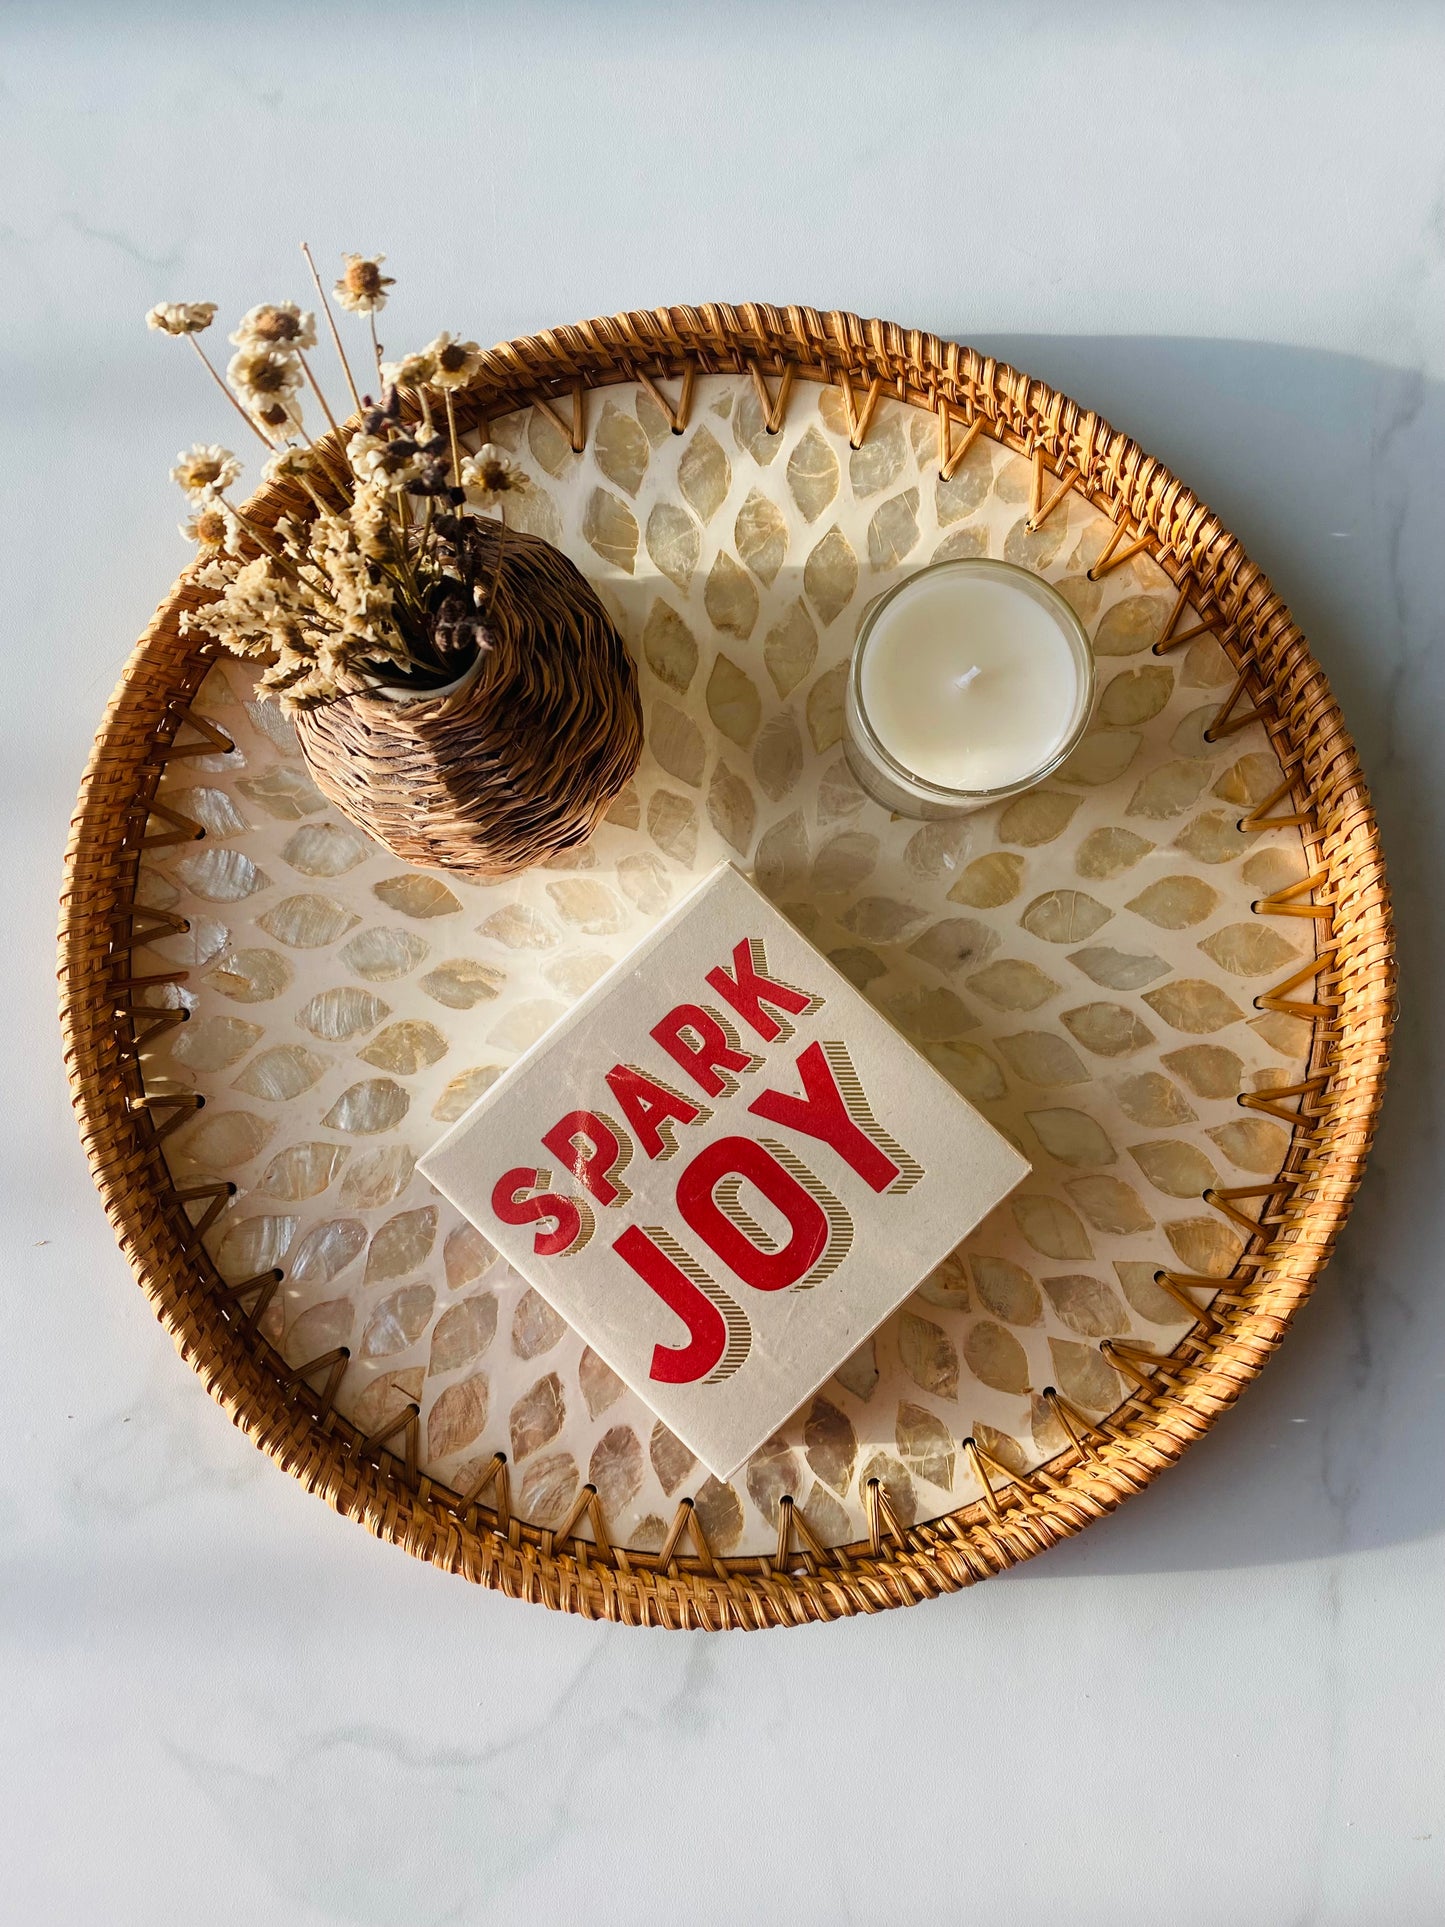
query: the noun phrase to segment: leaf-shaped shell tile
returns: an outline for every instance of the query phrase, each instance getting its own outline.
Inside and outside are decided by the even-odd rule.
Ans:
[[[688,592],[700,556],[700,533],[696,523],[686,510],[673,503],[657,502],[649,513],[644,539],[649,556],[660,571],[684,594]]]
[[[696,430],[684,451],[678,470],[678,483],[684,497],[703,523],[707,523],[725,499],[731,486],[731,467],[725,452],[705,425]]]
[[[511,1331],[511,1347],[517,1358],[528,1359],[538,1356],[554,1347],[567,1329],[566,1321],[534,1290],[529,1287],[519,1299],[514,1310]]]
[[[854,497],[860,499],[879,493],[897,479],[907,464],[908,452],[902,422],[897,413],[891,411],[886,414],[876,415],[862,444],[849,452],[849,480]]]
[[[278,765],[256,776],[239,780],[237,786],[241,794],[272,817],[281,821],[298,820],[321,812],[327,807],[325,798],[301,771]]]
[[[567,475],[579,458],[551,418],[541,410],[534,408],[530,413],[527,429],[527,439],[530,450],[545,470],[555,478],[561,479]]]
[[[770,1525],[777,1527],[781,1498],[797,1493],[803,1479],[796,1455],[782,1438],[775,1436],[767,1441],[749,1460],[746,1471],[746,1486],[754,1504]]]
[[[1230,863],[1247,850],[1255,839],[1255,833],[1240,831],[1237,816],[1218,810],[1205,810],[1188,824],[1175,838],[1175,845],[1201,862],[1215,864]]]
[[[430,1321],[435,1302],[435,1289],[424,1283],[417,1283],[394,1291],[378,1303],[372,1313],[362,1337],[360,1354],[363,1358],[391,1356],[409,1349],[422,1335]]]
[[[224,838],[244,833],[250,826],[227,791],[203,785],[169,790],[165,799],[169,807],[199,823],[210,836]]]
[[[658,847],[685,866],[691,866],[696,850],[698,823],[696,808],[689,800],[664,789],[656,791],[649,801],[647,812],[648,832]]]
[[[406,1144],[395,1144],[369,1151],[353,1153],[338,1147],[337,1155],[348,1160],[341,1188],[342,1202],[352,1207],[373,1208],[390,1203],[410,1183],[414,1170],[414,1158]]]
[[[754,874],[759,888],[774,901],[783,898],[802,885],[808,875],[809,849],[806,828],[801,813],[796,811],[772,826],[759,841],[756,853]]]
[[[497,1261],[498,1255],[487,1239],[470,1224],[456,1226],[448,1235],[444,1247],[444,1265],[448,1287],[454,1291],[459,1290],[492,1267]]]
[[[791,710],[783,710],[773,715],[763,727],[753,751],[753,769],[760,788],[771,801],[777,802],[789,793],[802,775],[804,763],[803,743],[797,720]]]
[[[809,424],[790,455],[786,472],[789,489],[805,521],[812,524],[837,495],[840,471],[836,454],[814,424]]]
[[[378,853],[377,846],[352,825],[327,821],[323,823],[303,823],[286,842],[281,851],[282,859],[292,868],[308,876],[331,878],[340,876]]]
[[[981,1047],[965,1042],[954,1042],[932,1044],[925,1053],[939,1071],[960,1094],[972,1102],[979,1103],[1005,1096],[1006,1084],[998,1065]]]
[[[959,1365],[955,1346],[945,1331],[935,1322],[904,1310],[898,1317],[896,1329],[899,1358],[904,1370],[923,1390],[951,1399],[957,1395]]]
[[[547,883],[546,888],[561,921],[591,935],[612,934],[622,929],[627,921],[625,906],[608,887],[590,878],[574,878]]]
[[[1170,607],[1163,597],[1141,594],[1124,598],[1105,612],[1094,633],[1093,643],[1095,655],[1101,657],[1134,655],[1152,645],[1161,633]]]
[[[1177,1300],[1170,1297],[1155,1281],[1159,1266],[1153,1262],[1115,1260],[1114,1269],[1132,1311],[1145,1321],[1158,1325],[1177,1326],[1186,1321]]]
[[[620,1398],[627,1389],[624,1383],[590,1347],[584,1347],[578,1367],[578,1379],[590,1417],[594,1420]]]
[[[428,956],[430,947],[424,939],[412,932],[387,928],[361,930],[342,947],[338,957],[347,969],[371,982],[393,981],[410,973]]]
[[[734,527],[734,540],[739,558],[765,585],[771,586],[778,574],[787,551],[788,541],[787,523],[777,505],[760,489],[750,491],[738,513]]]
[[[405,1116],[410,1104],[408,1093],[391,1078],[381,1077],[357,1082],[345,1090],[321,1121],[329,1128],[356,1135],[373,1135],[391,1128]]]
[[[334,1219],[315,1225],[291,1246],[288,1261],[288,1273],[291,1284],[327,1284],[351,1264],[366,1244],[366,1227],[355,1219]]]
[[[751,846],[756,815],[756,801],[752,790],[746,783],[723,764],[719,763],[714,771],[707,798],[708,813],[713,826],[740,855],[746,855]]]
[[[857,556],[841,530],[835,524],[820,540],[807,557],[804,570],[805,591],[821,624],[826,628],[837,618],[852,599],[857,587],[859,570]]]
[[[875,572],[894,567],[912,552],[919,539],[918,519],[919,490],[910,488],[882,503],[868,524],[867,543],[870,565]]]
[[[1134,953],[1121,951],[1111,945],[1089,946],[1069,954],[1069,961],[1094,982],[1104,987],[1124,991],[1133,991],[1166,975],[1170,965],[1153,953]]]
[[[945,1491],[950,1490],[954,1481],[955,1455],[952,1435],[940,1418],[926,1408],[903,1399],[898,1405],[895,1424],[895,1441],[901,1461],[914,1478],[920,1478]]]
[[[1244,1068],[1242,1060],[1234,1051],[1219,1045],[1193,1045],[1164,1054],[1161,1061],[1199,1097],[1211,1099],[1231,1098],[1239,1093]]]
[[[1300,961],[1299,951],[1276,931],[1260,921],[1234,923],[1221,928],[1200,941],[1198,947],[1223,969],[1239,977],[1257,976],[1277,971]]]
[[[1080,1044],[1092,1052],[1107,1057],[1121,1056],[1143,1048],[1153,1041],[1153,1035],[1134,1012],[1126,1006],[1107,1002],[1095,1002],[1060,1013],[1061,1020]]]
[[[1044,1087],[1059,1086],[1087,1081],[1091,1073],[1066,1040],[1053,1031],[1027,1031],[997,1038],[997,1045],[1010,1069],[1025,1082]]]
[[[1027,959],[1002,958],[971,974],[967,980],[969,989],[1000,1011],[1031,1011],[1049,1000],[1060,988],[1059,984]]]
[[[479,1437],[485,1428],[489,1409],[489,1386],[485,1374],[476,1373],[443,1389],[433,1403],[427,1419],[427,1454],[430,1459],[443,1460],[453,1456]]]
[[[1042,1322],[1042,1301],[1037,1284],[1030,1272],[1004,1257],[972,1254],[968,1262],[975,1290],[983,1307],[1008,1324],[1034,1326]]]
[[[1073,1404],[1088,1412],[1102,1413],[1111,1410],[1119,1401],[1121,1386],[1117,1373],[1108,1365],[1095,1346],[1050,1337],[1049,1344],[1058,1388]]]
[[[1219,986],[1205,979],[1178,979],[1155,990],[1144,992],[1144,999],[1163,1020],[1177,1030],[1197,1034],[1208,1034],[1225,1027],[1241,1018],[1244,1013]]]
[[[258,920],[259,926],[278,941],[294,949],[311,949],[330,945],[355,927],[361,920],[346,904],[315,894],[300,893],[283,899]]]
[[[1013,852],[992,852],[969,863],[959,878],[948,891],[949,900],[983,909],[997,908],[1013,899],[1020,891],[1024,859]]]
[[[1108,907],[1086,893],[1075,889],[1062,888],[1052,890],[1032,900],[1020,918],[1020,923],[1034,935],[1053,943],[1079,943],[1091,936],[1109,920],[1113,913]]]
[[[465,1010],[495,999],[501,994],[506,982],[505,972],[476,959],[463,957],[443,960],[420,979],[420,988],[432,1000],[448,1009]]]
[[[435,1024],[423,1019],[405,1019],[388,1026],[357,1052],[358,1057],[371,1065],[399,1076],[411,1075],[436,1062],[448,1051],[447,1038]]]
[[[1036,847],[1055,840],[1068,826],[1082,799],[1064,792],[1034,789],[1018,797],[1005,808],[999,824],[999,840],[1028,847]]]
[[[515,1401],[508,1419],[512,1458],[520,1462],[554,1438],[561,1431],[566,1415],[565,1397],[560,1379],[554,1371],[539,1379]]]
[[[1121,1109],[1134,1121],[1142,1125],[1163,1127],[1187,1124],[1196,1120],[1197,1114],[1177,1086],[1159,1072],[1145,1071],[1112,1080],[1110,1087]]]
[[[341,1043],[369,1033],[390,1014],[390,1006],[376,995],[352,986],[342,986],[316,993],[297,1014],[297,1024],[317,1039],[332,1043]]]
[[[1112,728],[1132,728],[1150,720],[1164,708],[1173,692],[1174,674],[1168,664],[1152,662],[1117,673],[1103,688],[1098,701],[1098,720]]]
[[[634,417],[624,413],[609,399],[605,403],[591,436],[594,458],[601,472],[629,495],[635,496],[648,467],[649,449],[647,437]]]
[[[197,896],[209,902],[224,903],[237,902],[270,886],[271,879],[242,850],[212,847],[182,858],[174,866],[175,875]]]
[[[696,1463],[696,1458],[659,1419],[652,1428],[649,1444],[650,1461],[665,1494],[671,1496]]]
[[[416,872],[380,878],[372,886],[373,894],[386,906],[397,912],[418,920],[428,920],[454,914],[462,907],[456,896],[440,879]]]
[[[972,1376],[991,1389],[1012,1393],[1024,1392],[1029,1383],[1029,1368],[1027,1355],[1022,1345],[1005,1327],[989,1319],[981,1319],[970,1328],[964,1342],[964,1357]]]
[[[255,1215],[228,1226],[220,1243],[216,1263],[223,1278],[234,1283],[280,1266],[285,1258],[295,1237],[300,1221],[298,1217],[289,1215]]]
[[[354,1328],[355,1308],[349,1298],[340,1297],[312,1305],[298,1315],[287,1327],[282,1348],[283,1354],[291,1365],[303,1365],[348,1344]]]
[[[436,1206],[425,1206],[397,1213],[374,1232],[367,1255],[365,1282],[368,1286],[419,1271],[434,1247],[438,1216]]]
[[[642,1484],[645,1468],[641,1443],[630,1426],[622,1424],[610,1428],[598,1441],[592,1452],[588,1467],[588,1480],[595,1488],[605,1516],[616,1518],[635,1497]]]
[[[726,550],[719,552],[708,575],[704,590],[704,603],[708,617],[716,629],[745,641],[752,633],[757,621],[760,607],[757,589],[752,580]]]
[[[700,728],[684,711],[670,703],[659,701],[652,708],[647,744],[660,766],[672,776],[695,787],[700,785],[706,761],[706,745]]]
[[[483,1290],[447,1308],[438,1320],[433,1334],[428,1367],[429,1376],[443,1375],[455,1370],[484,1353],[494,1338],[497,1321],[497,1300],[493,1293]]]
[[[1129,1236],[1149,1230],[1154,1225],[1154,1218],[1134,1188],[1120,1179],[1100,1174],[1066,1180],[1065,1188],[1094,1229],[1116,1236]]]
[[[870,1399],[878,1384],[880,1375],[876,1359],[876,1347],[874,1339],[870,1339],[836,1369],[833,1376],[840,1385],[865,1404]]]
[[[763,645],[764,665],[779,695],[786,696],[803,681],[813,666],[818,646],[816,630],[801,599],[794,599],[778,622],[769,630]]]
[[[582,523],[582,534],[599,558],[629,575],[633,573],[639,539],[638,525],[630,509],[607,489],[595,488],[590,496]]]
[[[1108,880],[1136,864],[1155,847],[1153,843],[1131,831],[1115,826],[1105,826],[1090,832],[1080,844],[1075,859],[1075,869],[1080,876],[1092,880]]]
[[[1243,1240],[1216,1216],[1183,1219],[1166,1223],[1163,1228],[1174,1251],[1187,1271],[1202,1276],[1225,1277],[1232,1271],[1243,1248]]]
[[[679,693],[686,693],[698,666],[698,646],[691,630],[683,619],[667,602],[658,597],[651,606],[642,633],[643,653],[649,667],[658,678]]]
[[[818,678],[809,691],[806,702],[806,716],[809,733],[814,749],[820,754],[841,740],[843,732],[843,711],[848,665],[846,661],[836,665]]]
[[[1177,874],[1156,879],[1127,904],[1129,909],[1159,927],[1174,930],[1196,924],[1210,915],[1219,900],[1219,893],[1202,879],[1186,874]]]
[[[244,1110],[231,1110],[223,1112],[206,1112],[183,1135],[183,1154],[196,1164],[220,1172],[249,1162],[261,1152],[276,1130],[276,1122]],[[259,1188],[269,1190],[263,1179]]]
[[[1058,1198],[1044,1193],[1016,1193],[1010,1200],[1011,1214],[1026,1242],[1042,1255],[1059,1260],[1088,1259],[1093,1256],[1093,1247],[1082,1222],[1076,1213]]]
[[[269,1196],[289,1201],[302,1201],[319,1195],[329,1187],[339,1170],[343,1169],[349,1154],[347,1148],[323,1142],[307,1141],[288,1146],[271,1159],[258,1183],[258,1189]]]
[[[858,1453],[858,1442],[855,1428],[845,1413],[820,1393],[813,1401],[804,1428],[804,1450],[809,1466],[817,1477],[840,1493],[847,1492]]]
[[[265,1034],[264,1027],[238,1018],[214,1016],[190,1020],[172,1046],[172,1056],[195,1071],[212,1072],[226,1068],[240,1060]]]
[[[1230,1162],[1248,1172],[1274,1176],[1281,1168],[1289,1146],[1289,1134],[1283,1125],[1261,1118],[1243,1119],[1210,1129],[1207,1134]]]
[[[709,1476],[699,1488],[694,1499],[695,1510],[710,1549],[719,1554],[729,1552],[742,1536],[744,1520],[741,1502],[732,1487]]]
[[[756,686],[749,675],[725,653],[719,652],[708,679],[705,699],[709,715],[719,732],[741,747],[748,747],[757,731],[761,716],[761,700]]]
[[[329,1060],[300,1045],[277,1045],[255,1055],[233,1081],[233,1088],[259,1098],[280,1102],[292,1099],[315,1084],[329,1067]]]
[[[1058,1107],[1027,1112],[1027,1116],[1045,1150],[1056,1159],[1071,1165],[1102,1164],[1112,1162],[1116,1155],[1115,1148],[1100,1125],[1086,1113],[1071,1107]]]

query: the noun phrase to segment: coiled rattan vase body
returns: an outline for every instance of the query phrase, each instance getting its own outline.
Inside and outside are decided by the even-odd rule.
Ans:
[[[635,671],[624,644],[591,586],[567,557],[538,536],[481,530],[483,568],[499,568],[487,615],[491,644],[460,682],[437,694],[353,696],[299,713],[298,738],[312,777],[329,800],[372,837],[407,861],[493,878],[512,874],[584,840],[635,770],[642,746],[642,718]]]

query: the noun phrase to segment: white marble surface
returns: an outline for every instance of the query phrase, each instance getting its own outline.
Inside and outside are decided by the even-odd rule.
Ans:
[[[1054,8],[499,7],[12,5],[0,16],[4,667],[6,1008],[15,1032],[0,1174],[9,1448],[0,1467],[0,1851],[8,1918],[46,1923],[508,1923],[542,1918],[827,1924],[915,1919],[1424,1927],[1444,1916],[1442,1383],[1439,916],[1445,579],[1440,530],[1445,427],[1445,15],[1440,7]],[[49,960],[65,822],[93,727],[130,644],[180,560],[166,468],[176,446],[222,424],[186,367],[138,326],[155,299],[212,295],[229,309],[299,287],[292,246],[303,233],[324,251],[385,246],[402,280],[388,328],[395,341],[451,324],[496,337],[611,308],[722,296],[837,303],[968,338],[1075,392],[1173,464],[1237,529],[1292,603],[1340,692],[1376,791],[1399,909],[1405,1028],[1371,1177],[1317,1298],[1260,1384],[1183,1466],[1082,1540],[970,1594],[871,1621],[747,1639],[638,1635],[551,1617],[450,1581],[337,1519],[232,1433],[156,1328],[113,1246],[78,1151],[58,1061]]]

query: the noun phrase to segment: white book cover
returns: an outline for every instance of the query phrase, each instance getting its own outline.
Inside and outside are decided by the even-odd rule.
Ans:
[[[722,864],[494,1084],[419,1163],[424,1172],[715,1475],[728,1479],[1030,1171],[1025,1160],[734,867]]]

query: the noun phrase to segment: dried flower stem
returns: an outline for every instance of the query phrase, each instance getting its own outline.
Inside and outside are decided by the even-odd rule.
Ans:
[[[208,373],[232,406],[268,450],[274,448],[274,443],[250,414],[246,411],[201,347],[194,333],[187,336]]]
[[[445,403],[450,449],[453,484],[460,485],[461,479],[461,458],[454,402],[451,389],[445,391]]]
[[[361,407],[361,401],[334,317],[308,243],[303,241],[300,246],[317,289],[320,301],[355,407],[359,411]]]
[[[297,349],[297,359],[332,431],[338,431],[338,424],[306,358],[305,354]]]
[[[374,310],[368,310],[368,319],[379,388],[384,390],[385,382],[382,373],[382,362],[383,350],[377,336],[374,314]]]

